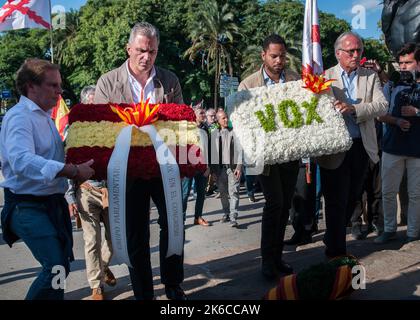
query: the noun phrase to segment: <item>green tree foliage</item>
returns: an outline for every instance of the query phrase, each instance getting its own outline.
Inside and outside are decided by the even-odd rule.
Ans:
[[[28,58],[34,58],[38,57],[48,59],[50,58],[49,45],[49,39],[48,32],[36,29],[34,30],[29,30],[25,29],[23,30],[9,31],[0,37],[0,87],[5,88],[12,89],[16,96],[15,85],[15,76],[16,72],[22,63]]]
[[[392,54],[391,53],[388,49],[383,41],[384,40],[370,39],[365,39],[364,42],[364,53],[363,55],[368,59],[376,59],[380,64],[383,68],[385,68],[389,66],[393,60]]]
[[[216,0],[202,2],[199,8],[198,13],[190,25],[189,38],[192,42],[191,47],[186,50],[184,56],[189,58],[190,61],[195,61],[198,57],[201,61],[202,67],[207,69],[208,71],[213,70],[214,74],[214,108],[218,108],[218,92],[220,77],[221,73],[227,69],[230,75],[233,75],[233,71],[231,54],[234,50],[233,44],[234,38],[240,36],[238,27],[234,22],[234,16],[227,3],[222,6],[218,5]]]

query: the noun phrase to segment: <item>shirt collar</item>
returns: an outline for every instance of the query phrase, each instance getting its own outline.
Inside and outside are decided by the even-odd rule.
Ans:
[[[341,76],[345,76],[351,78],[357,75],[358,73],[359,68],[357,68],[348,75],[346,71],[342,68],[340,64],[339,63],[340,72]]]
[[[132,75],[129,69],[129,62],[127,59],[126,64],[126,68],[129,76],[129,80],[131,83],[135,83],[135,82],[139,83],[136,78]],[[155,66],[153,66],[149,77],[146,83],[146,84],[157,75],[156,74]]]
[[[264,65],[263,68],[263,76],[264,82],[267,86],[268,84],[271,85],[276,84],[276,82],[269,77],[265,70]],[[284,71],[283,69],[280,75],[279,83],[281,83],[285,82]]]
[[[34,102],[30,99],[23,95],[21,95],[19,102],[20,103],[24,104],[29,110],[33,112],[36,111],[40,111],[44,114],[48,116],[50,116],[52,111],[52,108],[47,111],[47,112],[45,111]]]

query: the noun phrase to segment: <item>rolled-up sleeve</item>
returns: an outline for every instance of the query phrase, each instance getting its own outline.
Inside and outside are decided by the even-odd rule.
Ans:
[[[55,179],[57,175],[64,167],[64,163],[53,160],[48,160],[36,154],[32,125],[23,115],[17,115],[10,119],[6,129],[8,140],[6,146],[7,155],[12,171],[16,174],[32,180],[41,182],[48,183]]]

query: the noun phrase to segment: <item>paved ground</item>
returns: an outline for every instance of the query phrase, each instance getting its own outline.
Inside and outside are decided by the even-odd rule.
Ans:
[[[188,215],[186,227],[185,262],[185,280],[183,285],[190,299],[260,299],[266,291],[275,285],[275,281],[266,281],[260,274],[260,258],[259,245],[261,222],[261,214],[264,201],[261,194],[257,194],[258,203],[250,203],[242,189],[240,204],[239,228],[235,229],[219,222],[222,215],[220,208],[220,200],[213,197],[207,199],[204,206],[205,218],[214,224],[210,227],[193,226],[194,201],[189,202]],[[373,244],[373,234],[363,241],[354,241],[348,238],[349,252],[360,258],[366,268],[367,278],[366,290],[360,290],[352,294],[351,299],[420,299],[420,241],[404,245],[402,240],[405,234],[405,227],[400,227],[398,232],[399,240],[383,247]],[[23,243],[19,241],[11,250],[0,238],[0,299],[22,299],[35,276],[40,271],[40,266]],[[67,280],[66,299],[89,299],[90,292],[86,278],[82,235],[81,231],[74,230],[74,249],[76,260],[72,265],[72,271]],[[293,265],[297,271],[324,260],[322,238],[324,224],[321,220],[321,232],[314,237],[315,243],[300,247],[287,247],[283,258]],[[112,264],[111,268],[119,279],[116,287],[106,289],[108,299],[133,299],[127,267]],[[152,261],[157,299],[165,299],[163,288],[160,282],[158,262],[158,235],[157,212],[152,210],[151,235]],[[292,235],[292,228],[288,225],[286,239]]]

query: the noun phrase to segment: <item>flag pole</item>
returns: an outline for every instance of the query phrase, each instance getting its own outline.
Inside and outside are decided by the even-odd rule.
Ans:
[[[50,41],[51,59],[51,63],[54,63],[54,56],[53,39],[53,30],[52,17],[52,13],[51,0],[49,0],[50,14],[50,29],[49,27],[50,33]]]

